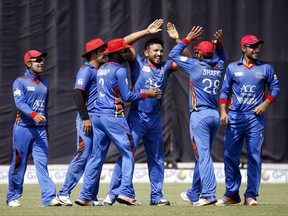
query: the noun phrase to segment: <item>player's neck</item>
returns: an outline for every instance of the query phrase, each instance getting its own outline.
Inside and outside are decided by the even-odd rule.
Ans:
[[[244,56],[243,60],[243,64],[248,67],[250,68],[251,67],[254,65],[255,65],[257,59],[252,59],[246,56]]]
[[[95,60],[93,60],[89,62],[92,66],[93,65],[94,68],[98,69],[100,66],[100,64]]]

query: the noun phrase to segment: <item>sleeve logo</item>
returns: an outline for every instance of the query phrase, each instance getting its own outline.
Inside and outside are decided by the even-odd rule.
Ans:
[[[21,96],[21,91],[18,89],[16,89],[13,93],[15,98],[15,96]]]

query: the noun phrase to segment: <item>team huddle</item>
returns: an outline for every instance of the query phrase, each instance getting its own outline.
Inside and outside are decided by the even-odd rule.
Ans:
[[[78,112],[76,120],[77,138],[77,151],[68,168],[64,184],[57,194],[55,185],[49,177],[47,166],[48,162],[48,120],[47,116],[48,96],[48,82],[40,75],[43,71],[45,53],[34,50],[27,51],[24,56],[24,63],[27,68],[23,76],[17,78],[13,84],[14,101],[18,111],[13,130],[13,157],[9,172],[9,182],[6,202],[9,207],[19,207],[23,189],[23,182],[27,165],[28,155],[32,154],[41,190],[41,206],[73,206],[69,196],[83,175],[82,189],[74,203],[81,206],[110,206],[117,202],[123,204],[137,206],[142,204],[136,199],[133,185],[134,155],[142,139],[145,148],[151,187],[150,198],[150,206],[169,206],[170,202],[164,198],[162,191],[164,178],[164,157],[161,106],[161,98],[165,90],[169,75],[182,69],[189,74],[189,90],[190,136],[195,158],[195,165],[191,188],[180,194],[181,198],[194,206],[204,206],[209,205],[224,206],[241,202],[239,191],[241,180],[239,165],[244,139],[247,147],[248,166],[247,171],[247,188],[244,194],[244,205],[256,206],[261,177],[261,149],[264,137],[265,121],[264,114],[268,106],[275,101],[280,92],[279,82],[271,65],[261,62],[258,58],[263,41],[252,35],[243,36],[240,43],[243,54],[238,61],[229,64],[225,70],[225,54],[222,42],[222,30],[217,30],[210,41],[203,41],[194,46],[195,56],[193,57],[187,47],[189,43],[200,40],[203,33],[203,28],[195,25],[185,38],[181,40],[174,24],[167,22],[167,33],[176,44],[169,54],[170,60],[163,61],[163,41],[157,38],[149,39],[145,44],[143,58],[138,55],[132,45],[147,35],[152,35],[162,31],[163,19],[157,19],[145,29],[133,33],[122,38],[114,39],[106,43],[99,38],[86,42],[86,52],[81,55],[86,60],[77,73],[74,91],[74,100]],[[216,198],[216,181],[211,153],[213,142],[220,125],[226,128],[224,143],[224,156],[226,192],[220,199]],[[120,155],[116,162],[107,195],[103,201],[99,201],[97,197],[100,185],[100,174],[111,142],[115,145]],[[132,91],[129,86],[127,69],[121,65],[127,61],[130,66]],[[124,116],[124,102],[131,102],[128,118]],[[266,98],[265,94],[266,87],[269,93]],[[224,78],[221,86],[222,74]]]

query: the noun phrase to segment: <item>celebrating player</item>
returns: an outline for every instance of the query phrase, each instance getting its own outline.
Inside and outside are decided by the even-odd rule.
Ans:
[[[161,98],[152,98],[141,101],[133,102],[127,120],[132,131],[132,136],[136,150],[142,138],[143,142],[145,148],[151,185],[150,205],[163,206],[171,205],[169,201],[163,198],[162,190],[164,178],[164,156],[162,126],[162,119],[160,111],[161,102]],[[137,93],[144,92],[153,87],[158,89],[163,93],[166,87],[168,77],[170,73],[179,69],[177,65],[170,60],[163,62],[163,41],[157,38],[152,38],[145,43],[144,50],[145,57],[143,58],[136,54],[135,49],[131,47],[131,52],[128,59],[131,70],[131,75],[133,90]],[[163,25],[163,19],[157,19],[146,28],[146,29],[135,32],[125,37],[124,40],[130,45],[147,35],[155,34],[163,30],[159,28]],[[110,186],[110,189],[107,196],[103,202],[106,205],[111,205],[114,203],[118,193],[118,189],[121,182],[120,180],[121,160],[118,160],[115,167]],[[179,39],[177,30],[175,28],[172,32],[169,28],[168,33],[171,38],[175,40]],[[130,188],[131,191],[134,195],[134,189]]]
[[[216,190],[216,179],[214,173],[214,169],[210,151],[215,137],[220,124],[219,118],[217,98],[218,91],[220,83],[221,74],[224,70],[224,65],[225,57],[224,50],[222,46],[222,30],[218,30],[214,35],[215,39],[212,43],[208,41],[203,41],[193,47],[197,58],[188,58],[181,55],[182,50],[192,41],[199,39],[203,32],[202,27],[194,26],[185,38],[175,46],[169,54],[169,56],[174,62],[185,70],[189,74],[190,78],[189,100],[190,108],[190,136],[195,156],[195,165],[192,186],[187,192],[181,192],[181,198],[195,206],[204,206],[212,204],[217,201],[215,194]],[[215,48],[213,42],[216,46],[216,50],[214,58],[213,57]]]
[[[41,194],[42,198],[41,203],[41,207],[52,206],[57,206],[61,205],[56,196],[56,188],[54,183],[49,177],[47,166],[48,160],[48,137],[47,133],[48,129],[47,109],[48,103],[48,82],[40,75],[43,71],[44,63],[44,59],[47,55],[47,53],[43,53],[36,50],[28,50],[24,56],[24,63],[27,68],[23,76],[17,78],[13,84],[13,91],[15,104],[18,110],[16,119],[13,130],[13,157],[9,172],[9,182],[6,202],[9,207],[17,207],[21,206],[19,199],[22,195],[23,189],[23,183],[28,161],[28,155],[32,154],[34,163],[36,168],[37,176],[41,189]]]
[[[132,93],[129,89],[127,75],[127,70],[120,64],[127,61],[130,46],[124,43],[124,39],[115,39],[108,42],[107,48],[104,52],[109,58],[107,63],[101,66],[97,72],[97,96],[95,113],[93,116],[93,148],[90,160],[88,162],[85,171],[82,190],[78,198],[75,203],[84,205],[92,199],[92,190],[95,186],[95,180],[99,179],[104,161],[111,141],[113,142],[120,153],[121,161],[122,159],[121,180],[121,184],[119,190],[119,194],[117,197],[117,201],[124,204],[137,206],[141,204],[134,199],[134,194],[129,193],[132,182],[134,167],[134,145],[131,136],[131,132],[124,115],[124,109],[123,100],[128,102],[135,101],[144,100],[148,97],[153,97],[153,98],[161,96],[161,92],[152,87],[148,91],[140,93]]]
[[[244,138],[246,142],[248,162],[247,175],[247,188],[244,194],[245,200],[243,205],[254,206],[258,205],[257,199],[261,178],[261,149],[264,138],[265,120],[264,114],[268,106],[275,101],[280,92],[279,82],[272,66],[264,63],[258,60],[258,56],[260,52],[261,46],[264,42],[253,35],[246,35],[241,40],[241,47],[243,55],[239,60],[228,65],[222,87],[220,97],[220,112],[221,116],[220,120],[222,125],[226,127],[224,143],[224,155],[225,173],[226,191],[223,197],[215,205],[222,206],[241,202],[239,194],[239,190],[241,182],[241,175],[239,167]],[[229,114],[227,116],[226,108],[230,97],[231,101]],[[268,87],[269,93],[268,97],[264,100],[265,87]]]
[[[85,169],[85,167],[91,152],[93,139],[92,122],[93,118],[92,114],[95,109],[95,105],[97,90],[97,83],[96,76],[98,68],[107,61],[107,56],[103,54],[106,48],[106,44],[101,39],[97,38],[89,41],[86,44],[86,52],[81,57],[88,59],[79,70],[77,74],[74,92],[74,99],[78,112],[76,121],[77,137],[77,151],[68,168],[64,184],[58,194],[58,198],[63,205],[68,206],[72,206],[72,202],[70,200],[70,194],[79,181]],[[94,191],[92,191],[93,196],[91,201],[84,204],[93,206],[102,204],[97,201],[96,192],[99,186],[99,180],[96,179]]]

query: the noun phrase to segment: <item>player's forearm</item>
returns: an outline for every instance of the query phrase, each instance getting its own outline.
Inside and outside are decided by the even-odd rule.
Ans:
[[[142,30],[141,30],[137,32],[135,32],[124,37],[125,44],[126,43],[131,45],[133,44],[140,39],[144,37],[149,34],[149,31],[146,29]]]
[[[223,114],[227,114],[226,109],[227,108],[227,104],[226,104],[222,103],[224,104],[220,104],[220,113],[221,117]]]
[[[83,121],[84,120],[88,120],[89,118],[88,111],[87,113],[86,101],[85,96],[83,91],[76,89],[74,91],[74,101],[78,111]]]

